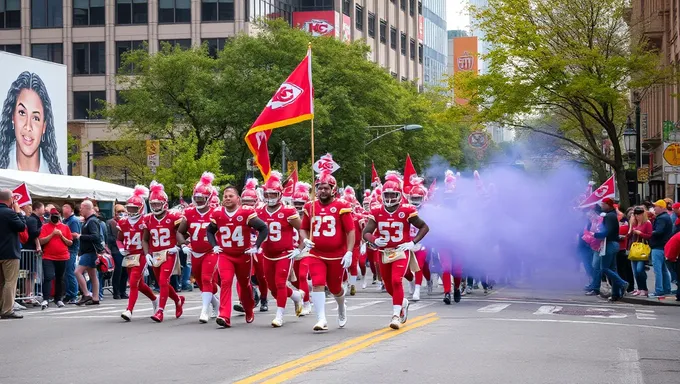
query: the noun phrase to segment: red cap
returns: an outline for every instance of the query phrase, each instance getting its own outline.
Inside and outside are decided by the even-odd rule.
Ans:
[[[58,216],[60,214],[58,210],[56,208],[52,208],[49,213],[51,214],[49,215],[56,215]]]
[[[614,206],[614,202],[613,199],[609,198],[606,198],[602,200],[602,203],[606,204],[613,207]]]
[[[680,209],[680,203],[674,203],[672,206],[672,208],[673,210]]]

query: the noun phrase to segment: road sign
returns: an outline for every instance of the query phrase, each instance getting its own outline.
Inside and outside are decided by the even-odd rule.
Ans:
[[[637,181],[643,183],[645,183],[649,181],[649,168],[639,168],[637,171]]]
[[[488,138],[486,133],[481,131],[473,132],[468,136],[468,144],[474,149],[486,149],[488,146]]]
[[[155,168],[160,166],[160,155],[159,157],[160,144],[159,140],[146,140],[147,164],[148,167],[152,168],[153,173],[155,173]]]
[[[663,157],[666,162],[671,166],[680,166],[680,144],[676,143],[669,143],[665,148],[663,153]]]

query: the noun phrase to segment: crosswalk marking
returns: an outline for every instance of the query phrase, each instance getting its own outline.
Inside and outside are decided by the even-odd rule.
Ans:
[[[428,307],[434,304],[434,302],[417,302],[419,303],[410,304],[409,307],[409,311],[415,311],[420,310],[424,308]]]
[[[477,309],[478,312],[487,313],[496,313],[501,311],[505,309],[511,305],[512,304],[492,304],[481,308]]]
[[[351,311],[367,307],[373,305],[381,303],[385,301],[386,300],[376,300],[374,301],[370,301],[366,302],[356,305],[348,306],[347,310],[350,311]]]
[[[546,306],[541,306],[537,311],[532,314],[537,315],[550,315],[560,311],[564,308],[562,306],[558,306],[544,305]]]

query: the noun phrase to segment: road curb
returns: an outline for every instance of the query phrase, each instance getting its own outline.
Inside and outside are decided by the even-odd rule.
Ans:
[[[675,297],[669,297],[662,300],[656,299],[656,300],[645,298],[641,298],[625,296],[619,300],[628,303],[641,305],[652,306],[673,306],[680,307],[680,301],[675,301]]]

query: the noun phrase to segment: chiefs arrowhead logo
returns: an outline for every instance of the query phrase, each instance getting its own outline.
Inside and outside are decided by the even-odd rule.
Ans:
[[[17,201],[17,202],[21,200],[23,196],[22,194],[18,193],[14,193],[13,196],[15,201]]]
[[[304,23],[302,29],[310,33],[315,37],[329,35],[334,30],[334,26],[325,20],[319,19],[313,19]]]
[[[608,191],[608,187],[607,185],[603,185],[594,192],[594,195],[598,197],[599,198],[601,198],[606,195]]]
[[[266,132],[262,131],[260,131],[256,133],[255,136],[257,143],[257,147],[260,148],[263,143],[267,144],[267,137]]]
[[[303,93],[303,89],[294,84],[289,83],[285,82],[280,87],[269,102],[268,102],[267,106],[273,110],[281,108],[286,106],[294,102]]]

